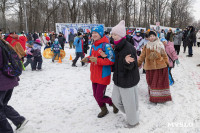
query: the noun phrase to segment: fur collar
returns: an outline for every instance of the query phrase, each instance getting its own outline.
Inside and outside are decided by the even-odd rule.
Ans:
[[[146,48],[151,50],[155,50],[160,53],[161,53],[161,51],[165,50],[164,44],[160,41],[161,40],[157,38],[154,42],[150,42],[150,41],[147,43]]]

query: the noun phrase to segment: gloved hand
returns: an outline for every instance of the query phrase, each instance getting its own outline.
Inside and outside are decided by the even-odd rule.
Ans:
[[[180,63],[178,59],[176,60],[175,61],[178,66]]]
[[[86,57],[82,59],[82,60],[80,61],[85,63],[89,61],[90,60]]]
[[[97,57],[90,57],[90,61],[93,62],[95,62],[97,65]]]

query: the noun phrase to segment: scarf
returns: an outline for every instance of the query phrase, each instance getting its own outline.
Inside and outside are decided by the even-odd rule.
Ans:
[[[151,50],[155,50],[159,53],[160,53],[164,50],[165,52],[165,49],[164,44],[160,41],[161,40],[157,38],[154,42],[150,42],[150,41],[147,43],[146,48],[150,49]]]
[[[116,45],[120,43],[123,39],[126,39],[126,36],[117,41],[114,41],[115,46]]]

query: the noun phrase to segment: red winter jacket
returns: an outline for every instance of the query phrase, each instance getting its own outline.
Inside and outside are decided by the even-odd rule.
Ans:
[[[94,42],[92,47],[91,49],[90,56],[86,58],[90,59],[88,58],[92,56],[95,57],[97,57],[97,64],[89,61],[89,63],[91,63],[90,69],[91,73],[91,81],[94,83],[96,83],[104,85],[108,85],[110,84],[111,76],[111,66],[114,65],[114,53],[112,48],[109,43],[109,40],[104,36],[103,38],[99,40]],[[103,52],[102,46],[103,48],[103,44],[105,44],[105,54],[108,56],[105,58],[101,58],[101,56],[99,52],[101,49]]]

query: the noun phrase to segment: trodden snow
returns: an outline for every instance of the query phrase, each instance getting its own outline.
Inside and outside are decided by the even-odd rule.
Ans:
[[[81,66],[80,59],[77,63],[78,68],[71,67],[72,61],[69,60],[70,54],[75,58],[75,50],[68,47],[65,47],[66,56],[61,65],[56,61],[53,63],[48,59],[43,58],[43,71],[32,71],[29,65],[20,77],[20,85],[14,89],[14,93],[10,102],[11,105],[30,121],[29,122],[20,133],[130,133],[188,133],[200,133],[200,79],[200,68],[195,65],[200,64],[200,48],[196,47],[193,48],[194,52],[194,56],[192,58],[186,57],[187,53],[183,53],[182,46],[179,58],[181,64],[175,67],[172,71],[175,81],[174,85],[170,87],[173,101],[162,104],[151,104],[149,100],[146,79],[146,75],[142,73],[142,68],[140,71],[140,75],[141,79],[138,85],[139,93],[139,109],[140,125],[134,128],[128,129],[124,127],[125,123],[125,116],[120,111],[118,114],[114,114],[111,107],[108,107],[109,113],[105,118],[97,118],[97,114],[101,111],[100,110],[93,96],[92,88],[92,84],[90,80],[90,64],[86,67]],[[107,87],[106,95],[111,96],[113,88],[113,82]]]

